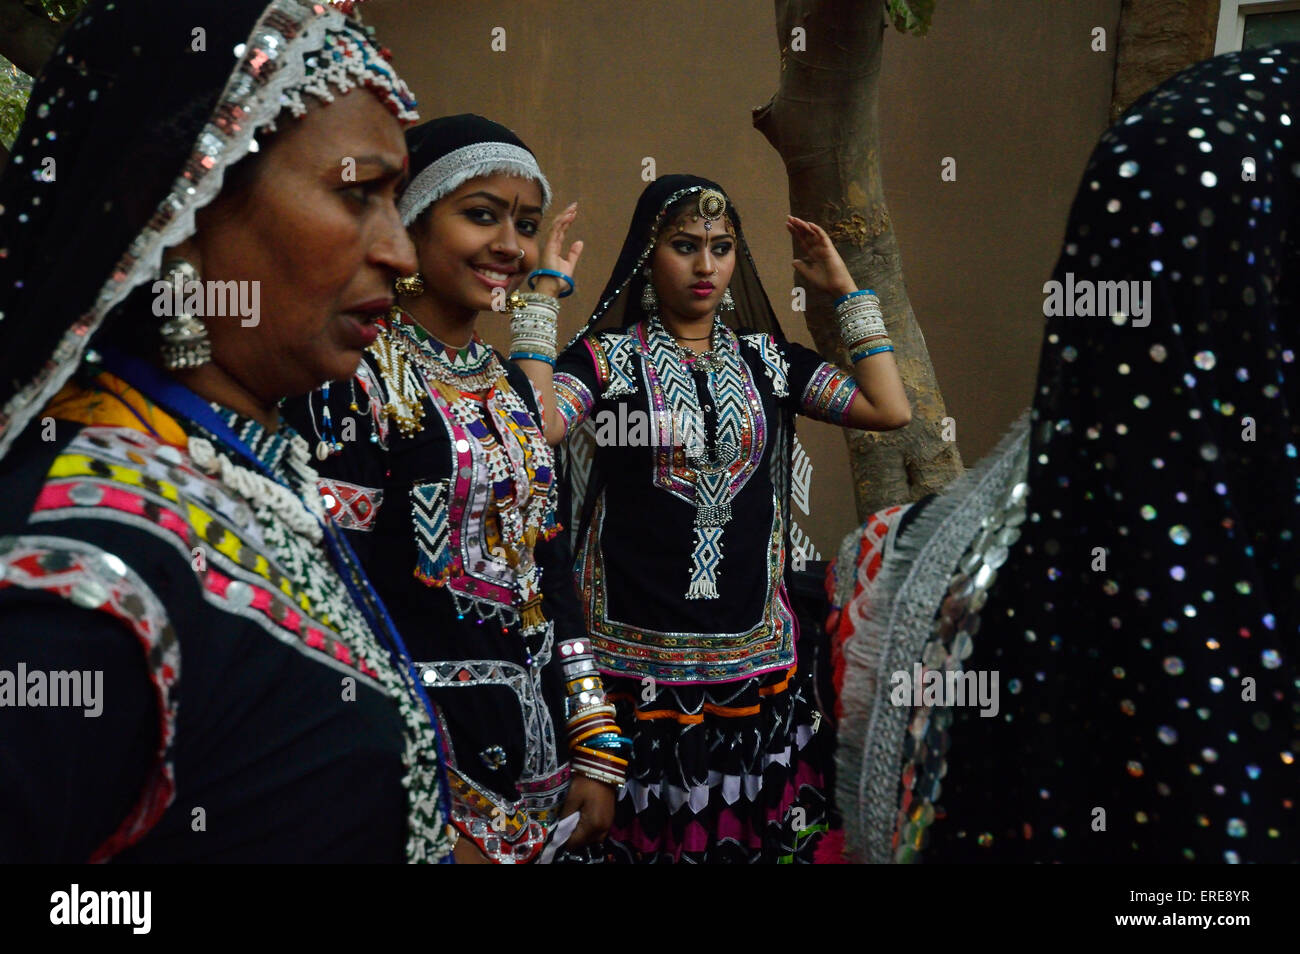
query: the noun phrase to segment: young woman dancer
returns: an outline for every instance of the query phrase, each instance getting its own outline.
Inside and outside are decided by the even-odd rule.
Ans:
[[[582,488],[577,571],[588,629],[631,750],[630,775],[606,851],[620,861],[807,861],[825,821],[820,778],[805,751],[815,729],[811,692],[795,663],[796,622],[783,585],[788,553],[790,454],[796,412],[848,427],[887,429],[907,424],[910,412],[875,295],[857,290],[824,229],[791,217],[787,226],[806,250],[796,267],[809,284],[836,296],[854,373],[846,373],[783,337],[740,231],[740,215],[719,185],[693,176],[667,176],[653,182],[640,198],[619,259],[586,331],[564,352],[553,378],[545,361],[528,363],[543,394],[554,393],[558,413],[547,418],[548,435],[556,441],[590,418],[596,431],[593,466],[574,483]]]
[[[576,208],[563,211],[543,249],[538,236],[551,191],[533,155],[509,129],[481,117],[459,114],[410,130],[411,181],[398,206],[418,252],[419,278],[401,282],[402,306],[391,313],[354,379],[334,384],[295,409],[295,419],[316,436],[328,498],[407,640],[423,685],[437,705],[446,738],[458,861],[528,862],[538,856],[561,816],[580,813],[570,845],[604,836],[626,760],[618,756],[613,710],[603,697],[573,587],[570,548],[558,535],[553,454],[540,429],[539,408],[527,376],[476,336],[479,315],[510,315],[517,330],[554,320],[563,284],[552,274],[529,276],[540,257],[551,273],[571,274],[582,246],[560,249]],[[530,353],[525,332],[517,348]]]

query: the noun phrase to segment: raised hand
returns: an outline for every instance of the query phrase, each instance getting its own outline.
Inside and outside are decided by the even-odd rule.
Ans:
[[[787,217],[786,227],[799,243],[803,251],[803,256],[792,263],[798,274],[821,291],[838,296],[857,290],[857,286],[827,232],[820,226],[791,215]]]
[[[540,257],[539,267],[561,272],[572,277],[585,243],[580,240],[573,242],[565,254],[564,247],[567,231],[577,217],[577,201],[556,215],[552,223]],[[536,280],[536,290],[547,295],[557,296],[568,289],[567,284],[551,276],[542,276]]]

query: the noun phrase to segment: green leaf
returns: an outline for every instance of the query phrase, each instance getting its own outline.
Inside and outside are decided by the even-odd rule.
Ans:
[[[900,32],[923,36],[928,30],[932,21],[936,0],[886,0],[885,14],[887,20]]]
[[[28,99],[32,88],[32,79],[14,66],[6,59],[0,56],[0,140],[7,149],[11,149],[24,118]]]

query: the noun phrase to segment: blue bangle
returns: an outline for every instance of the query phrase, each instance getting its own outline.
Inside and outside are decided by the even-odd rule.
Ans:
[[[880,353],[887,352],[891,352],[895,350],[892,345],[888,345],[877,348],[854,352],[850,354],[850,362],[854,364],[861,359]]]
[[[575,283],[571,277],[561,272],[551,269],[536,269],[527,276],[527,283],[530,290],[535,290],[535,282],[537,277],[544,276],[549,276],[561,279],[568,285],[568,289],[557,296],[559,298],[567,297],[573,293],[575,289]]]
[[[520,359],[534,360],[544,362],[554,369],[556,366],[556,360],[541,354],[526,352],[513,352],[509,354],[509,359],[513,361]]]
[[[834,307],[837,307],[846,301],[854,297],[870,294],[874,294],[874,291],[870,289],[863,289],[847,293],[839,297],[834,303]]]

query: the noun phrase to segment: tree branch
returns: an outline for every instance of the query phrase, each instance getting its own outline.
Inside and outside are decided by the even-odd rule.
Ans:
[[[57,47],[64,25],[39,16],[28,10],[20,0],[0,0],[0,53],[21,70],[35,77]]]

